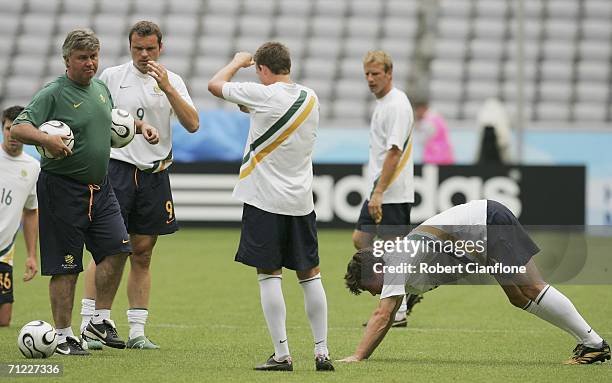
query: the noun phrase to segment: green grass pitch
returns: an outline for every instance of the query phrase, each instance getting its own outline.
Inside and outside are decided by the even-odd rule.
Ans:
[[[53,357],[45,361],[64,364],[64,376],[53,381],[78,382],[90,380],[102,382],[210,381],[253,382],[288,381],[371,382],[608,382],[612,381],[612,363],[588,366],[565,366],[560,363],[569,356],[575,344],[570,336],[533,316],[511,306],[498,286],[446,286],[426,294],[425,299],[415,308],[407,329],[392,329],[369,361],[350,365],[336,363],[336,373],[314,373],[310,327],[303,308],[303,296],[294,273],[287,272],[283,281],[287,310],[288,335],[295,371],[291,373],[257,372],[251,368],[266,359],[273,351],[261,311],[255,271],[233,261],[239,235],[236,229],[184,229],[175,234],[160,238],[153,259],[153,289],[147,334],[163,348],[157,351],[112,350],[93,351],[90,357]],[[333,359],[352,354],[363,332],[361,325],[375,306],[377,300],[365,293],[355,298],[344,288],[343,279],[346,263],[352,252],[350,232],[345,230],[319,230],[322,274],[329,305],[329,344]],[[48,278],[37,276],[35,280],[26,284],[21,281],[23,270],[23,241],[19,239],[15,264],[15,303],[11,328],[0,328],[0,363],[26,362],[15,344],[20,326],[31,320],[41,319],[52,323],[47,288]],[[573,286],[556,286],[569,297],[593,327],[608,340],[612,340],[612,288],[608,285]],[[113,316],[121,336],[127,338],[125,276],[114,304]],[[73,315],[73,329],[78,330],[82,288],[80,280]]]

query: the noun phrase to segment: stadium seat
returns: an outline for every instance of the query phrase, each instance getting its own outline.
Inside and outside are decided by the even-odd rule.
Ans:
[[[198,52],[199,56],[196,61],[209,59],[214,58],[221,58],[225,60],[225,58],[229,58],[234,52],[232,46],[218,36],[201,36],[198,41]]]
[[[56,33],[65,36],[67,35],[67,33],[77,28],[88,28],[92,29],[92,23],[91,19],[89,15],[73,14],[63,14],[59,16],[57,23]]]
[[[415,17],[417,12],[418,4],[418,0],[388,0],[386,11],[386,16],[392,16],[406,18]]]
[[[573,0],[557,0],[553,1],[548,1],[546,10],[548,18],[561,19],[573,19],[578,17],[579,13],[580,2]]]
[[[199,77],[211,79],[214,74],[226,64],[227,64],[228,60],[223,58],[212,56],[213,57],[205,56],[198,56],[195,61],[195,69],[194,74]]]
[[[301,17],[291,16],[282,16],[275,19],[274,26],[275,34],[280,37],[296,37],[303,38],[308,32],[308,22],[305,18]]]
[[[412,39],[392,38],[384,38],[386,39],[379,40],[380,48],[384,50],[389,53],[394,61],[398,59],[404,60],[411,59],[412,54],[414,50],[414,42]]]
[[[582,60],[577,63],[577,75],[580,82],[585,81],[596,81],[607,82],[610,76],[609,71],[609,66],[606,62],[602,61],[590,61]]]
[[[267,38],[263,37],[254,37],[242,35],[242,36],[234,40],[235,43],[234,48],[234,52],[243,51],[254,53],[259,46],[267,41]]]
[[[55,24],[55,18],[54,18],[42,13],[38,14],[27,14],[23,17],[22,22],[22,28],[21,33],[25,34],[29,34],[50,35],[53,31]]]
[[[363,0],[351,0],[348,4],[349,9],[349,13],[353,18],[357,17],[378,18],[382,13],[384,2],[379,1]]]
[[[58,10],[60,6],[62,0],[27,0],[27,9],[30,14],[39,14],[48,16],[55,14]]]
[[[612,31],[612,24],[607,20],[603,20],[591,18],[583,21],[581,25],[581,30],[582,38],[588,41],[608,40]]]
[[[340,20],[333,17],[326,16],[320,17],[315,17],[312,21],[312,25],[311,30],[313,36],[330,38],[337,37],[341,36],[344,30],[344,19]]]
[[[302,79],[302,84],[314,90],[320,100],[321,105],[322,103],[322,99],[328,100],[332,95],[332,83],[329,81],[314,77],[308,78],[310,77],[306,77]]]
[[[541,79],[545,81],[570,82],[571,80],[573,72],[573,63],[569,61],[551,60],[546,60],[541,62],[540,67]]]
[[[546,38],[552,40],[562,40],[566,42],[571,44],[575,37],[577,33],[578,27],[578,20],[564,20],[552,18],[547,20],[544,24],[544,30]]]
[[[48,35],[38,35],[24,34],[16,38],[16,45],[15,49],[16,53],[20,54],[37,55],[42,58],[46,55],[50,46],[50,39]],[[41,63],[38,64],[40,67]]]
[[[574,119],[577,121],[605,121],[607,112],[606,109],[606,103],[601,103],[587,102],[583,103],[579,102],[574,105]]]
[[[546,59],[567,60],[568,61],[572,60],[575,53],[575,45],[571,42],[569,43],[564,41],[550,40],[545,40],[543,48],[543,58]]]
[[[470,60],[467,65],[468,73],[468,77],[470,80],[497,80],[500,76],[500,68],[501,66],[499,61],[489,60]]]
[[[207,2],[207,6],[205,14],[213,16],[220,15],[229,16],[233,16],[238,13],[238,11],[240,8],[240,0],[210,0]]]
[[[126,38],[118,38],[118,36],[113,34],[112,35],[100,34],[98,35],[100,42],[101,46],[100,51],[100,58],[101,62],[107,63],[107,60],[114,59],[123,54],[127,54],[129,49],[129,45]]]
[[[507,14],[508,10],[507,6],[508,2],[504,0],[476,0],[475,4],[475,8],[477,19],[481,19],[494,20],[500,23],[499,19],[503,18]]]
[[[0,65],[5,65],[10,62],[7,58],[11,57],[15,40],[12,36],[8,35],[0,34],[0,57],[3,58],[0,62]]]
[[[346,39],[344,42],[343,51],[344,55],[348,57],[363,58],[368,51],[378,48],[375,38],[355,38],[350,39]]]
[[[440,10],[442,15],[460,18],[463,17],[468,17],[472,9],[472,2],[469,0],[440,0]]]
[[[30,75],[20,76],[10,76],[6,81],[4,93],[9,98],[23,99],[24,98],[31,99],[40,88],[40,79],[31,77]]]
[[[93,29],[97,34],[114,35],[119,38],[119,36],[123,37],[125,32],[127,34],[127,18],[123,15],[119,15],[107,13],[102,13],[94,15],[92,25]],[[125,37],[127,41],[127,35]]]
[[[365,85],[365,80],[363,67],[362,58],[354,57],[346,57],[341,60],[339,68],[340,70],[340,78],[345,79],[352,79],[361,80]]]
[[[438,58],[451,59],[463,59],[466,55],[467,51],[467,47],[465,41],[461,40],[454,41],[452,40],[438,40],[435,44],[434,52],[434,57]]]
[[[347,0],[336,0],[332,1],[326,0],[314,0],[314,15],[323,15],[332,17],[337,18],[345,15],[347,11]]]
[[[0,15],[13,16],[21,15],[24,10],[26,3],[25,1],[0,1]]]
[[[217,36],[221,39],[231,37],[233,36],[237,28],[237,21],[234,17],[225,15],[221,15],[215,16],[208,14],[202,18],[202,25],[203,31],[205,36]],[[222,42],[227,44],[227,41],[222,41]]]
[[[188,56],[181,57],[179,56],[165,55],[160,58],[160,62],[168,68],[168,69],[184,78],[189,74],[191,65],[191,61]]]
[[[498,82],[493,80],[472,80],[467,82],[466,90],[466,94],[467,100],[474,101],[472,100],[485,102],[486,98],[497,97],[499,92],[498,87]]]
[[[461,81],[456,81],[437,79],[432,79],[430,83],[430,92],[431,100],[436,102],[441,101],[458,101],[462,97],[463,87]]]
[[[128,10],[131,5],[131,1],[98,1],[98,12],[102,14],[111,14],[125,16],[128,12]]]
[[[347,38],[365,38],[374,39],[378,36],[380,28],[379,27],[379,23],[372,22],[372,18],[362,17],[351,17],[347,24]]]
[[[506,101],[514,102],[518,100],[518,84],[514,81],[507,81],[502,84],[502,98]],[[534,84],[530,82],[526,82],[524,85],[524,98],[526,102],[532,102],[535,98],[535,88]]]
[[[63,10],[64,14],[80,15],[88,17],[92,14],[96,5],[96,1],[72,0],[63,0]]]
[[[261,22],[261,16],[244,15],[238,20],[239,35],[243,37],[259,38],[266,41],[268,37],[271,33],[273,24],[269,22]]]
[[[164,27],[163,22],[164,13],[159,13],[152,12],[150,13],[134,13],[128,17],[128,27],[130,27],[138,22],[143,21],[150,21],[156,23],[163,30]]]
[[[431,109],[435,110],[441,114],[446,118],[451,119],[457,119],[459,114],[459,106],[457,102],[449,102],[434,100],[431,105]]]
[[[295,17],[308,18],[310,14],[312,7],[312,1],[294,0],[283,0],[279,2],[279,14],[282,16],[286,15]]]
[[[585,0],[584,5],[585,15],[587,19],[600,19],[605,22],[609,24],[609,21],[612,16],[612,7],[609,0]]]
[[[578,54],[582,59],[587,60],[607,61],[610,59],[610,55],[611,51],[609,43],[604,43],[597,41],[591,41],[581,40],[578,46]]]
[[[168,1],[168,12],[171,14],[180,14],[188,16],[192,16],[197,15],[200,11],[204,4],[201,0],[182,0],[180,1]]]
[[[500,60],[504,52],[504,45],[499,41],[484,39],[473,39],[470,44],[470,48],[469,52],[470,56],[474,59]]]
[[[180,37],[184,39],[191,39],[193,40],[196,35],[198,28],[198,20],[193,15],[183,14],[170,14],[165,18],[164,23],[164,27],[163,32],[164,36],[171,36]]]
[[[408,43],[413,39],[416,33],[416,23],[401,17],[396,17],[396,15],[389,15],[382,24],[382,35],[383,41],[390,39],[394,39],[396,40],[401,39]]]
[[[570,113],[570,107],[568,104],[556,102],[541,102],[537,104],[536,111],[536,116],[537,120],[560,121],[564,121],[568,120]]]
[[[433,79],[451,80],[458,81],[463,78],[464,68],[464,60],[458,59],[446,59],[436,58],[431,63],[431,74]]]
[[[133,0],[133,12],[135,15],[146,14],[163,15],[166,11],[166,0]]]
[[[450,39],[454,40],[461,39],[465,39],[470,31],[470,23],[468,18],[442,17],[439,22],[438,27],[438,34],[441,38],[446,39]]]
[[[597,103],[607,102],[609,98],[610,94],[608,83],[596,82],[585,82],[578,82],[576,90],[578,100],[583,102],[587,101],[591,101]]]
[[[339,121],[344,126],[362,126],[367,119],[367,105],[364,101],[358,102],[355,100],[350,100],[336,99],[332,105],[332,109],[331,118]]]
[[[334,72],[335,66],[335,59],[325,58],[307,58],[304,62],[302,66],[302,72],[303,78],[318,78],[322,80],[332,80],[335,74]]]
[[[369,93],[366,81],[362,80],[352,79],[341,79],[335,82],[335,91],[336,99],[346,100],[344,99],[359,101],[363,101]]]
[[[39,53],[23,53],[14,57],[12,63],[12,74],[20,76],[30,76],[38,81],[40,77],[44,74],[45,68],[45,63],[44,56]]]
[[[310,38],[307,42],[307,53],[309,58],[325,58],[329,59],[338,57],[340,50],[340,39],[330,38],[318,37],[316,38]]]
[[[540,100],[544,100],[547,102],[560,102],[567,103],[571,100],[572,96],[572,87],[571,83],[567,82],[561,82],[557,81],[545,82],[547,81],[539,83],[539,96]]]
[[[502,21],[494,19],[482,18],[477,18],[473,24],[473,29],[475,38],[480,39],[485,39],[499,41],[504,38],[505,31],[506,27],[506,23]]]
[[[252,15],[260,17],[271,16],[275,11],[277,7],[277,0],[249,0],[243,2],[243,14]]]

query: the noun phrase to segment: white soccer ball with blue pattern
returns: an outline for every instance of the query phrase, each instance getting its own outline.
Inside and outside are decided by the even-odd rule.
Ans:
[[[21,329],[17,341],[18,346],[22,354],[27,358],[47,358],[54,354],[57,346],[57,334],[55,328],[45,321],[40,320],[36,320],[28,323]]]
[[[127,111],[120,109],[113,109],[111,114],[112,118],[111,131],[111,148],[121,148],[127,145],[133,140],[136,130],[135,121],[132,115]]]
[[[42,132],[51,135],[64,135],[68,137],[63,139],[64,143],[71,151],[74,146],[74,135],[70,127],[65,123],[61,121],[55,120],[50,120],[40,125],[38,129]],[[36,146],[37,150],[42,157],[49,159],[56,159],[45,147],[41,146]]]

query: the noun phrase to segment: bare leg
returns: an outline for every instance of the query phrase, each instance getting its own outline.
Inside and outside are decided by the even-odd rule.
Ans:
[[[96,268],[95,262],[92,260],[85,271],[84,276],[84,298],[94,300],[96,299],[96,286],[95,282]]]
[[[96,268],[95,280],[96,288],[96,310],[103,309],[110,310],[117,290],[120,283],[123,270],[127,257],[127,253],[104,257],[103,261],[98,264]]]
[[[12,314],[12,303],[3,303],[5,304],[0,304],[0,327],[5,327],[10,325],[11,318]]]
[[[130,239],[133,252],[130,256],[130,269],[128,277],[128,283],[127,290],[129,305],[130,308],[148,309],[151,286],[151,279],[150,268],[152,252],[157,240],[157,236],[131,234]]]
[[[56,328],[66,328],[71,326],[72,309],[73,308],[76,284],[78,278],[78,274],[67,274],[63,275],[56,275],[52,276],[49,285],[50,302],[55,325]]]

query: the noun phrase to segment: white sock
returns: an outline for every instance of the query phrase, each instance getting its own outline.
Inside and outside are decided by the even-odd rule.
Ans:
[[[298,281],[303,288],[304,294],[305,310],[309,319],[314,340],[314,356],[322,354],[328,357],[329,353],[327,346],[327,306],[326,295],[321,280],[320,273],[311,278]]]
[[[127,315],[129,327],[129,339],[133,339],[139,336],[145,336],[144,329],[148,316],[148,309],[127,309]]]
[[[111,313],[111,309],[96,309],[92,318],[92,323],[97,324],[98,324],[102,323],[104,319],[110,320]]]
[[[290,355],[288,345],[285,322],[286,320],[286,309],[282,289],[282,275],[274,275],[258,274],[258,279],[260,290],[260,299],[264,315],[275,351],[275,359],[278,361],[283,361]]]
[[[61,328],[56,329],[57,334],[58,338],[58,344],[65,342],[67,336],[74,336],[71,326],[66,328]]]
[[[547,285],[534,300],[527,304],[524,309],[529,312],[550,323],[562,329],[575,337],[578,342],[586,346],[595,348],[600,346],[603,340],[587,323],[578,312],[570,300],[552,286]]]
[[[395,315],[395,321],[398,321],[403,319],[406,317],[407,307],[406,295],[403,296],[402,302],[398,310]]]
[[[95,300],[85,298],[81,300],[81,313],[82,319],[80,327],[80,333],[82,333],[89,322],[93,316],[95,308]]]

